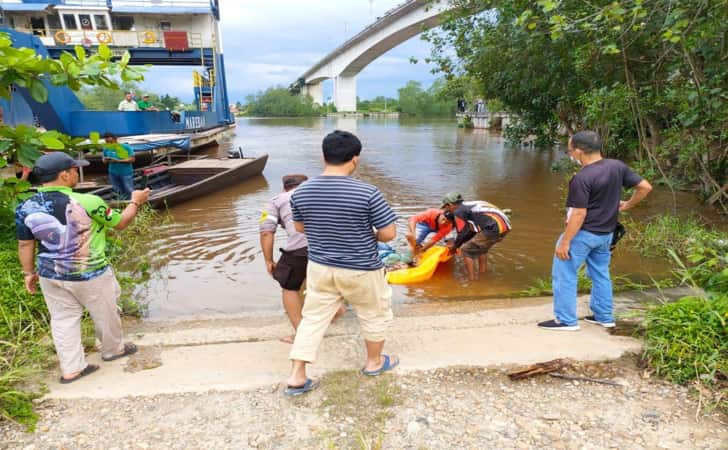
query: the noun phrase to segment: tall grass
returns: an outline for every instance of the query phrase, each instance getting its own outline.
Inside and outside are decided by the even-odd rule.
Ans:
[[[32,381],[48,367],[53,356],[48,337],[49,331],[49,320],[44,302],[41,296],[28,294],[25,290],[21,267],[17,255],[17,242],[11,232],[5,230],[0,235],[0,277],[3,287],[0,293],[0,417],[19,422],[32,428],[37,418],[32,408],[31,400],[40,394],[42,388],[37,384]]]
[[[670,250],[681,257],[687,255],[690,247],[700,243],[720,240],[722,232],[707,228],[700,220],[695,217],[682,218],[674,215],[660,215],[641,221],[627,219],[623,221],[628,230],[622,242],[628,244],[643,256],[654,257],[669,257]]]
[[[675,264],[674,272],[681,283],[704,290],[705,295],[684,297],[673,303],[668,303],[649,309],[643,323],[645,345],[644,359],[657,374],[673,382],[692,385],[712,396],[709,403],[728,413],[728,234],[719,230],[708,230],[700,228],[692,221],[683,222],[671,217],[666,217],[646,226],[648,237],[643,242],[659,242],[660,230],[665,233],[665,241],[673,246],[664,249]]]

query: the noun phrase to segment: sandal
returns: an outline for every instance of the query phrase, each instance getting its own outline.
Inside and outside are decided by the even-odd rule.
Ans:
[[[138,350],[137,346],[133,343],[124,343],[124,350],[122,353],[109,356],[102,357],[102,360],[107,362],[116,360],[123,357],[131,355],[137,352]]]
[[[309,378],[302,386],[287,386],[283,394],[290,397],[298,396],[311,391],[315,389],[319,386],[319,382],[313,380]]]
[[[382,355],[384,358],[384,362],[382,366],[378,369],[372,371],[368,371],[364,369],[361,370],[362,374],[368,376],[376,376],[380,375],[385,372],[393,369],[398,366],[400,361],[398,359],[392,363],[389,355]]]
[[[60,377],[59,383],[64,384],[68,384],[73,382],[98,370],[100,366],[92,364],[88,364],[84,369],[75,376],[71,378]]]

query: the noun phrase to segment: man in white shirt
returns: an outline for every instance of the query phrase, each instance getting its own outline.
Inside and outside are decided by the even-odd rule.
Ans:
[[[118,111],[138,111],[140,110],[136,102],[133,100],[131,92],[126,92],[124,100],[121,101],[118,106]]]

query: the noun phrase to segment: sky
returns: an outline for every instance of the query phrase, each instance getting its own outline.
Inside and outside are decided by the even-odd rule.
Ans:
[[[223,41],[229,98],[231,102],[244,101],[246,96],[277,85],[287,86],[327,54],[404,0],[220,0],[221,18],[220,25]],[[357,91],[360,99],[370,99],[380,95],[397,98],[397,89],[411,80],[419,81],[427,88],[435,77],[423,60],[429,53],[429,44],[415,37],[391,50],[367,66],[357,77]],[[163,68],[157,67],[148,71],[142,88],[161,94],[167,93],[188,102],[192,97],[190,67]],[[324,83],[324,99],[329,100],[333,85],[330,80]],[[416,65],[410,62],[411,56],[420,60]]]

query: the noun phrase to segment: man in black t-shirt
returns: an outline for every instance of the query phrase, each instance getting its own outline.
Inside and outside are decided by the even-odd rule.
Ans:
[[[612,296],[612,286],[609,271],[611,254],[609,249],[617,222],[618,212],[632,208],[652,190],[652,186],[619,160],[606,159],[601,156],[602,144],[597,133],[590,131],[582,131],[572,136],[568,145],[569,157],[583,168],[570,180],[566,205],[568,209],[565,230],[557,242],[552,269],[552,282],[554,297],[554,319],[537,324],[542,329],[565,331],[578,331],[579,327],[576,313],[577,273],[580,266],[586,262],[588,274],[592,281],[590,308],[594,314],[585,317],[585,321],[607,327],[614,327]],[[626,189],[635,188],[630,200],[621,201],[622,188]]]

